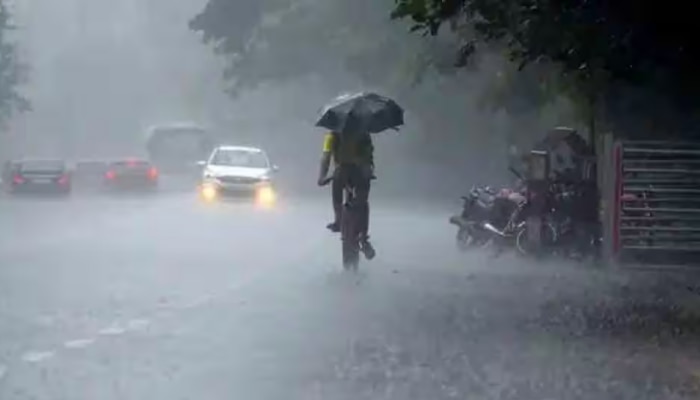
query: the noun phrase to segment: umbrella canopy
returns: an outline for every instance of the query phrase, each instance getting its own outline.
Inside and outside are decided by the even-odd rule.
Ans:
[[[376,133],[389,129],[394,129],[404,124],[403,116],[404,111],[394,100],[371,92],[362,92],[360,93],[340,96],[323,108],[321,116],[315,125],[343,134]]]

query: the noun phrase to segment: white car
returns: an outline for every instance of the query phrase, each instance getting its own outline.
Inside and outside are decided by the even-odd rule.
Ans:
[[[205,200],[213,200],[223,195],[233,195],[254,196],[258,203],[270,203],[274,201],[274,191],[272,185],[272,175],[279,168],[271,163],[266,153],[261,149],[253,147],[235,146],[219,146],[213,150],[207,161],[199,162],[203,169],[200,193]]]

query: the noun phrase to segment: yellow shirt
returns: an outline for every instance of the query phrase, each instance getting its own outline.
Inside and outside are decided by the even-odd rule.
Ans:
[[[342,164],[373,165],[373,144],[369,135],[361,136],[354,140],[340,140],[339,137],[332,132],[328,132],[324,137],[323,142],[323,152],[332,154],[335,165]]]
[[[334,137],[333,132],[329,132],[324,135],[323,144],[323,152],[326,153],[330,153],[333,151]]]

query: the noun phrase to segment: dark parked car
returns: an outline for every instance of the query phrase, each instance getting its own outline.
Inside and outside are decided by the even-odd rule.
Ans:
[[[7,173],[8,175],[6,186],[10,193],[45,193],[68,194],[71,192],[71,175],[65,162],[61,160],[41,159],[27,160],[13,161],[10,165]]]
[[[146,160],[129,159],[122,161],[110,162],[104,175],[105,183],[108,189],[115,190],[153,190],[157,188],[159,179],[159,173],[156,167]]]

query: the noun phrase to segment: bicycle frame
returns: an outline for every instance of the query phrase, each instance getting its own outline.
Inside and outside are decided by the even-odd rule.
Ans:
[[[361,242],[358,227],[359,223],[355,205],[356,193],[356,188],[348,182],[345,182],[343,189],[343,207],[340,219],[341,226],[340,230],[342,246],[342,257],[344,270],[356,270],[359,263],[361,247]],[[336,178],[330,177],[321,182],[324,185],[330,183]]]
[[[356,269],[359,263],[360,243],[359,233],[357,229],[358,224],[357,217],[355,210],[355,188],[347,183],[343,189],[344,197],[343,211],[341,217],[341,234],[343,266],[347,269]]]

